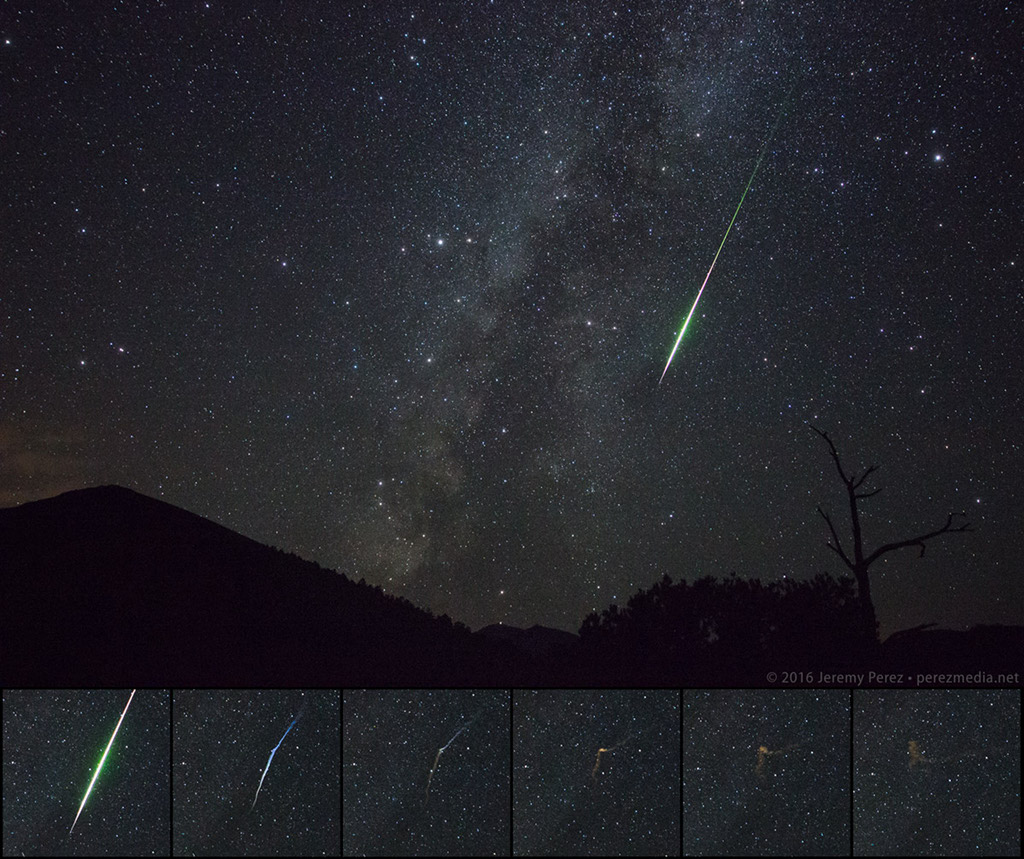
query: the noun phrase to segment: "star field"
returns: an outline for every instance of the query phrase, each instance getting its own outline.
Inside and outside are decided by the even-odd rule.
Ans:
[[[509,693],[505,690],[445,690],[427,691],[345,690],[343,714],[344,853],[350,855],[509,855]],[[448,745],[438,758],[438,749]]]
[[[908,690],[904,692],[854,690],[854,845],[857,855],[1016,855],[1020,853],[1020,698],[1018,690]],[[917,744],[923,759],[912,764],[908,749],[911,740]]]
[[[174,855],[337,855],[340,847],[339,722],[339,693],[331,690],[256,690],[234,691],[176,690],[174,696]],[[269,753],[280,743],[260,786]],[[299,718],[282,742],[290,721]]]
[[[168,855],[170,850],[169,692],[162,690],[138,690],[76,823],[74,818],[130,694],[130,690],[65,691],[5,690],[3,694],[3,843],[5,855]]]
[[[837,567],[814,509],[842,503],[831,462],[807,422],[826,428],[851,466],[877,464],[884,493],[864,506],[865,538],[873,545],[941,524],[948,512],[966,512],[976,534],[937,545],[920,561],[913,552],[889,555],[871,571],[882,633],[918,624],[1020,623],[1024,594],[1016,563],[1022,499],[1021,384],[1020,124],[1013,119],[1022,83],[1016,9],[1003,3],[934,13],[884,4],[517,3],[497,1],[242,8],[233,3],[111,4],[84,16],[68,4],[0,12],[3,163],[0,167],[0,504],[10,505],[90,484],[122,483],[478,627],[493,622],[578,628],[584,616],[668,575],[810,576]],[[656,381],[769,130],[785,103],[782,119],[664,384]]]
[[[774,691],[742,690],[700,691],[684,690],[683,847],[687,855],[850,855],[850,777],[849,692],[845,690],[789,690]]]
[[[679,855],[679,804],[680,782],[679,692],[674,690],[626,691],[515,690],[513,708],[513,852],[517,855]]]

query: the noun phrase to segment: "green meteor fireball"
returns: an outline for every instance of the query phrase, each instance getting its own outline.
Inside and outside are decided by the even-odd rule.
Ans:
[[[787,93],[787,97],[765,142],[748,181],[715,255],[700,289],[683,324],[658,383],[660,385],[666,374],[686,331],[688,325],[693,315],[729,234],[752,184],[769,146],[774,137],[782,118],[789,97]]]
[[[103,766],[118,731],[130,705],[136,691],[133,689],[126,705],[120,717],[98,765],[80,805],[74,821],[69,832],[70,837],[76,824]]]

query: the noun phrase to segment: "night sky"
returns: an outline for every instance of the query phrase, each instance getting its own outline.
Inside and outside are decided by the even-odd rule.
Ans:
[[[168,855],[170,850],[170,692],[160,690],[137,690],[84,807],[81,803],[132,690],[65,691],[6,690],[3,694],[3,855],[127,855]]]
[[[850,693],[846,690],[738,690],[700,691],[684,690],[683,846],[687,855],[850,855]],[[759,759],[761,746],[768,752]]]
[[[437,690],[431,691],[345,690],[343,708],[344,761],[343,851],[345,855],[509,855],[509,774],[510,736],[508,690]],[[438,749],[447,746],[439,758]]]
[[[181,855],[340,855],[340,700],[338,691],[294,690],[209,691],[177,689],[174,694],[174,854]],[[278,747],[263,777],[269,754]]]
[[[515,690],[513,705],[513,850],[516,855],[579,856],[680,855],[680,745],[679,692],[674,690],[613,690],[609,691]]]
[[[841,484],[811,422],[830,432],[850,469],[877,463],[882,494],[864,505],[868,547],[940,526],[949,511],[966,512],[977,533],[943,538],[919,561],[914,551],[889,555],[874,568],[874,595],[883,632],[920,623],[1021,622],[1024,588],[1016,563],[1024,500],[1022,300],[1019,11],[1004,2],[904,8],[902,4],[485,2],[241,5],[214,1],[165,4],[109,3],[83,14],[74,4],[7,4],[0,12],[0,272],[0,504],[10,505],[91,484],[123,483],[468,623],[543,623],[576,630],[585,615],[668,575],[807,576],[839,568],[814,507],[821,502],[842,522]],[[657,380],[776,118],[782,117],[670,370]]]
[[[1021,855],[1020,789],[1021,785],[1020,730],[1021,707],[1019,690],[920,690],[882,691],[854,690],[854,846],[857,855]],[[923,759],[912,764],[909,745],[912,740]]]

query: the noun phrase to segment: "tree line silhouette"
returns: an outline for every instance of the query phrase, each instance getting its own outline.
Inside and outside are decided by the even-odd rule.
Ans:
[[[879,492],[864,487],[875,467],[849,473],[828,434],[812,427],[824,441],[846,489],[852,538],[844,540],[830,515],[818,508],[828,527],[828,545],[854,576],[838,578],[822,573],[810,578],[673,580],[667,575],[627,601],[586,617],[577,636],[544,628],[472,631],[445,615],[438,617],[401,597],[246,538],[189,512],[116,486],[82,490],[0,512],[0,545],[4,545],[7,574],[0,579],[0,682],[7,685],[183,685],[500,686],[579,685],[592,686],[758,686],[789,682],[811,685],[811,672],[857,672],[888,667],[903,670],[1020,670],[1024,627],[979,626],[967,632],[917,627],[879,642],[868,569],[883,554],[912,546],[921,549],[938,536],[971,530],[950,516],[942,527],[866,549],[858,505]],[[92,630],[86,647],[82,645],[82,629]]]
[[[721,580],[706,576],[694,582],[673,582],[669,576],[633,596],[624,608],[613,605],[599,614],[588,615],[580,630],[582,655],[590,674],[616,677],[618,682],[658,685],[720,685],[723,681],[764,684],[767,673],[797,672],[851,669],[874,657],[878,646],[872,618],[857,595],[854,580],[820,574],[809,580],[782,579],[768,582],[734,576]]]
[[[844,540],[830,514],[817,507],[829,531],[828,547],[854,576],[836,579],[824,573],[803,581],[787,578],[766,582],[732,576],[721,581],[710,577],[675,583],[668,576],[632,597],[623,609],[615,605],[587,617],[580,630],[582,660],[590,681],[668,685],[754,685],[781,682],[786,674],[804,676],[794,682],[806,682],[807,674],[865,671],[893,664],[926,669],[952,670],[1011,664],[997,655],[1004,645],[1021,640],[1019,627],[977,627],[968,634],[928,635],[928,624],[908,632],[886,653],[879,644],[876,612],[871,593],[870,568],[881,556],[905,548],[918,548],[923,558],[927,542],[941,536],[972,531],[971,524],[951,512],[942,526],[866,549],[861,519],[861,502],[878,494],[882,488],[866,489],[865,482],[878,469],[872,465],[861,471],[847,470],[828,432],[809,426],[825,443],[844,487],[850,515],[850,538]]]

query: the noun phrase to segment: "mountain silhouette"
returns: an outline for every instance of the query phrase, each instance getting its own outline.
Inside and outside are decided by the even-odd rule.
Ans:
[[[528,658],[548,658],[567,655],[579,647],[579,636],[562,630],[535,624],[528,629],[502,624],[492,624],[477,631],[474,635],[495,642],[501,642]]]
[[[494,675],[486,642],[474,639],[467,627],[422,610],[407,601],[252,540],[182,509],[116,485],[72,491],[56,497],[0,510],[0,683],[4,686],[138,686],[455,685]]]
[[[579,635],[544,627],[488,626],[477,632],[384,591],[250,539],[193,513],[122,487],[105,485],[0,510],[0,687],[204,686],[446,687],[457,686],[773,686],[777,671],[822,672],[898,672],[905,676],[935,672],[923,685],[950,683],[951,672],[971,674],[971,685],[1003,684],[1010,673],[1020,679],[1024,627],[982,626],[963,632],[921,627],[895,634],[881,644],[865,619],[851,579],[751,580],[736,577],[673,582],[669,577],[583,621]]]

